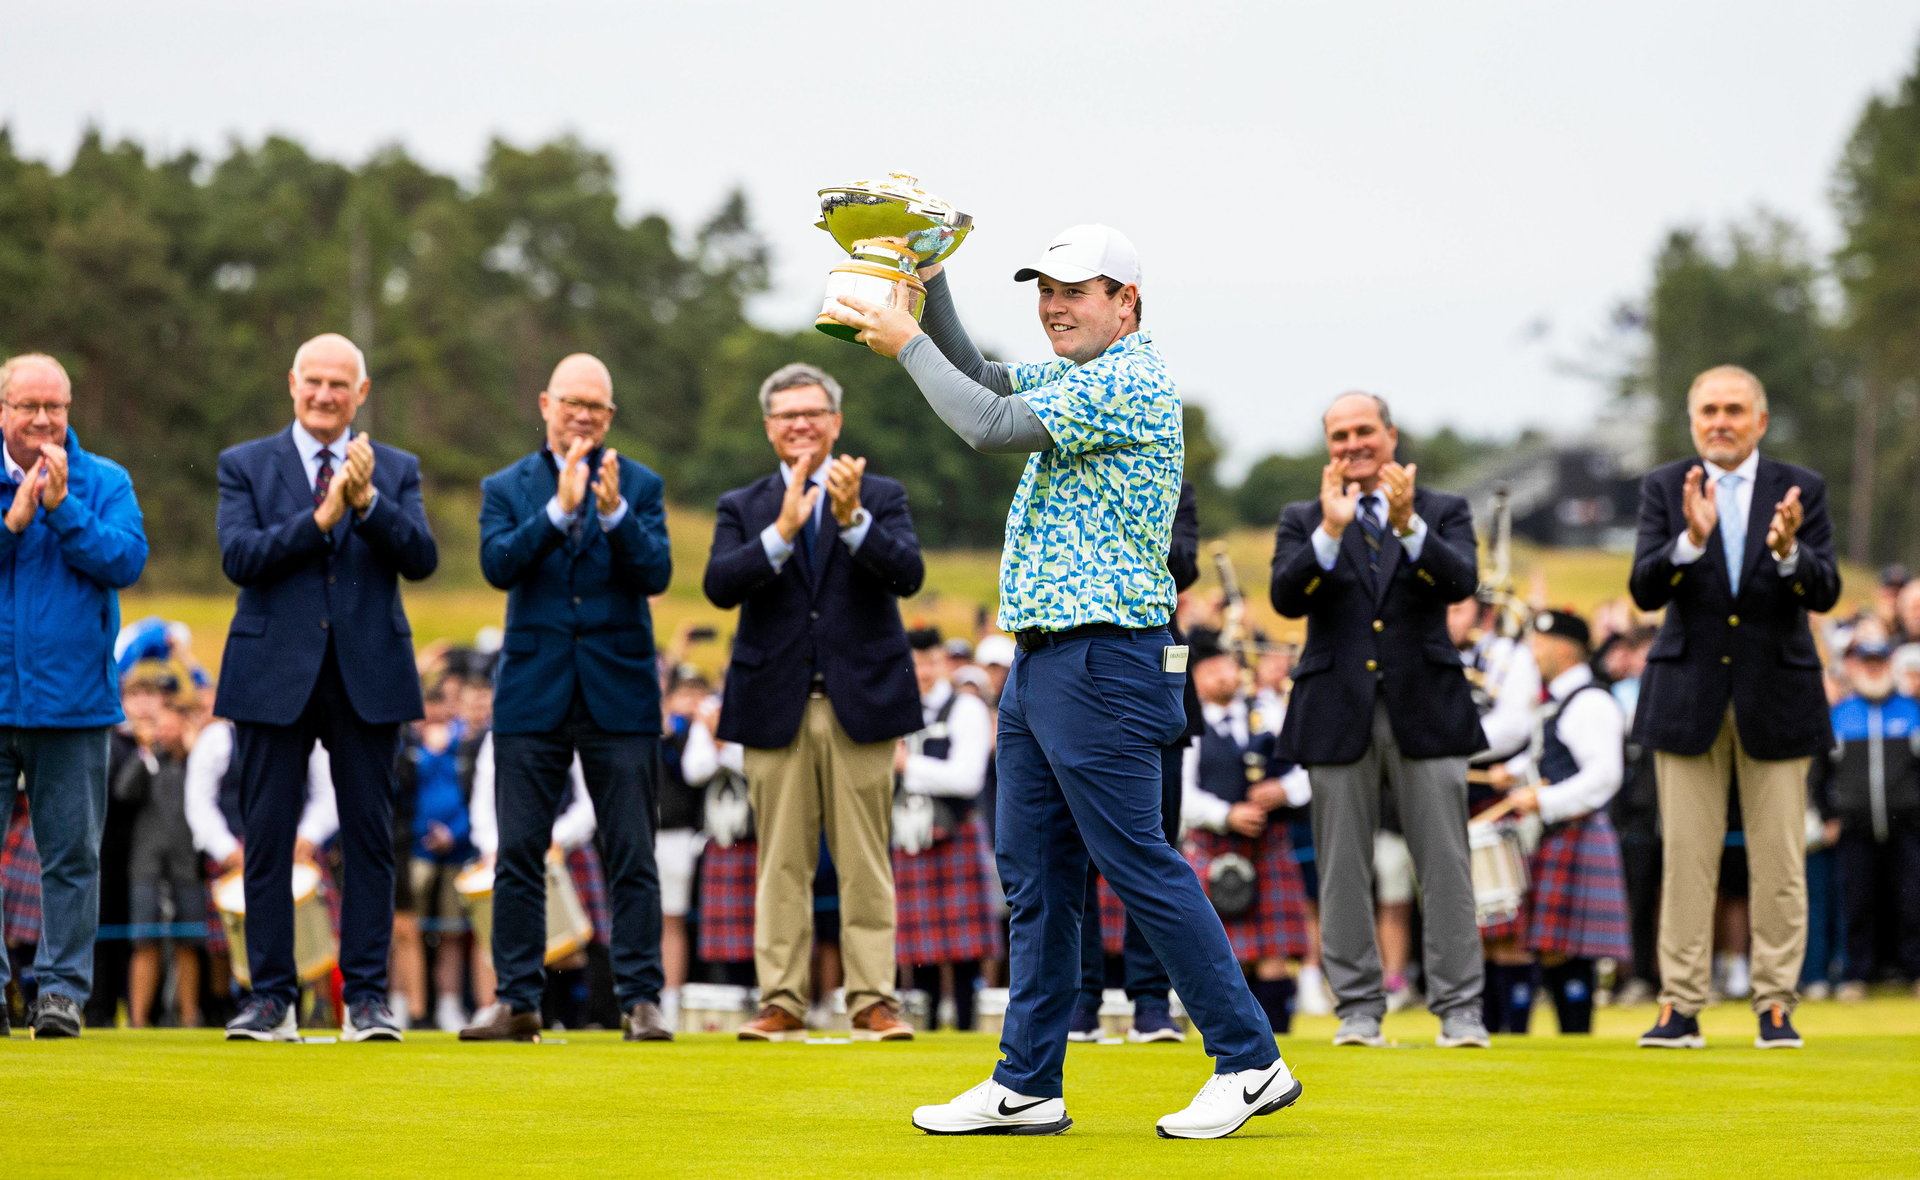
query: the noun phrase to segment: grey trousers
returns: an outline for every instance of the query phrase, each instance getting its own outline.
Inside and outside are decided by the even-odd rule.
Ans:
[[[1428,1006],[1436,1015],[1479,1014],[1483,981],[1483,963],[1470,874],[1464,758],[1409,758],[1400,753],[1383,703],[1375,703],[1370,747],[1360,760],[1350,764],[1308,766],[1312,789],[1311,816],[1318,874],[1323,966],[1341,1018],[1384,1016],[1386,1007],[1375,929],[1373,854],[1375,833],[1379,830],[1383,785],[1394,792],[1420,892],[1424,933],[1423,950]]]

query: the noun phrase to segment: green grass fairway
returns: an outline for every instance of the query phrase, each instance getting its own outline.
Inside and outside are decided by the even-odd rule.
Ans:
[[[1069,1133],[1048,1139],[929,1138],[908,1126],[911,1106],[945,1099],[986,1076],[996,1055],[987,1035],[934,1034],[909,1045],[743,1045],[719,1036],[684,1037],[677,1045],[623,1045],[612,1033],[560,1034],[544,1045],[461,1046],[448,1034],[414,1034],[404,1045],[225,1045],[215,1032],[89,1032],[78,1042],[0,1041],[0,1170],[9,1175],[683,1175],[735,1177],[1078,1176],[1613,1175],[1880,1176],[1920,1174],[1920,1002],[1880,998],[1864,1006],[1810,1005],[1800,1013],[1805,1052],[1753,1050],[1753,1018],[1732,1004],[1709,1012],[1707,1052],[1639,1051],[1630,1039],[1651,1022],[1651,1008],[1605,1011],[1595,1038],[1500,1038],[1489,1052],[1435,1050],[1431,1017],[1403,1012],[1386,1022],[1394,1050],[1332,1049],[1330,1019],[1307,1020],[1281,1047],[1306,1088],[1300,1103],[1221,1142],[1159,1141],[1151,1124],[1192,1096],[1208,1066],[1198,1046],[1073,1046],[1068,1059]]]

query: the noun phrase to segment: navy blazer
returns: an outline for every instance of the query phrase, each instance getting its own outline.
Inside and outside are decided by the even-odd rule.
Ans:
[[[1416,487],[1413,509],[1429,526],[1419,562],[1407,561],[1401,543],[1389,536],[1381,547],[1378,573],[1369,573],[1364,530],[1357,520],[1343,531],[1339,558],[1331,572],[1320,568],[1310,539],[1323,517],[1318,499],[1287,505],[1279,521],[1270,585],[1271,602],[1283,617],[1307,619],[1307,641],[1293,673],[1294,684],[1279,742],[1279,758],[1304,765],[1346,764],[1359,760],[1370,746],[1376,695],[1384,697],[1392,730],[1403,755],[1414,758],[1467,757],[1487,747],[1460,657],[1446,630],[1447,605],[1473,595],[1477,586],[1477,554],[1469,504],[1459,496]]]
[[[363,520],[351,508],[329,535],[315,524],[312,488],[290,428],[228,449],[219,456],[218,536],[225,575],[240,588],[223,658],[214,712],[236,722],[289,725],[297,721],[312,694],[329,639],[354,712],[368,724],[394,724],[420,718],[423,710],[410,629],[397,579],[422,580],[435,571],[438,553],[424,511],[416,456],[375,441],[375,503]]]
[[[1672,563],[1673,546],[1686,528],[1682,490],[1688,469],[1703,465],[1697,457],[1664,465],[1643,478],[1635,559],[1628,586],[1635,603],[1645,610],[1665,609],[1665,618],[1647,657],[1634,724],[1634,740],[1651,749],[1679,755],[1703,755],[1716,739],[1731,702],[1741,745],[1752,758],[1782,759],[1823,754],[1833,743],[1819,657],[1808,623],[1808,612],[1831,611],[1841,591],[1823,478],[1812,471],[1761,456],[1747,523],[1739,594],[1732,594],[1718,526],[1707,540],[1703,556],[1682,567]],[[1776,503],[1798,485],[1804,510],[1794,575],[1784,579],[1764,542]]]
[[[901,483],[872,473],[863,477],[859,497],[873,519],[858,552],[848,553],[830,508],[823,508],[812,568],[798,547],[777,573],[765,553],[760,533],[777,518],[785,492],[784,477],[778,472],[722,496],[718,502],[714,539],[704,580],[705,594],[718,608],[742,608],[725,684],[718,739],[769,750],[789,745],[798,731],[813,675],[820,674],[840,725],[855,742],[869,743],[903,736],[923,727],[919,693],[896,599],[918,592],[925,570]]]
[[[493,729],[502,733],[546,733],[560,727],[578,688],[596,725],[611,733],[658,734],[661,728],[660,697],[649,597],[666,590],[672,572],[661,477],[636,461],[620,456],[620,489],[630,508],[615,529],[605,532],[591,514],[577,546],[547,517],[546,506],[557,490],[557,462],[545,447],[482,481],[481,562],[485,579],[509,595],[503,652],[496,669]],[[587,457],[591,474],[586,510],[594,514],[592,484],[597,483],[601,451]]]

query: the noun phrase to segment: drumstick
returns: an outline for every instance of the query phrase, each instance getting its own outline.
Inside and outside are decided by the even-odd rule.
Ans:
[[[1494,805],[1472,817],[1472,822],[1481,823],[1491,823],[1509,814],[1517,806],[1517,800],[1513,795],[1508,795]]]

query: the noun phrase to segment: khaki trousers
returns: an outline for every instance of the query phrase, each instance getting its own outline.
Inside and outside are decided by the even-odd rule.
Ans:
[[[877,1001],[895,999],[895,898],[890,855],[893,741],[857,744],[842,730],[826,697],[808,699],[799,732],[788,747],[772,750],[746,748],[744,763],[756,825],[758,853],[754,945],[761,1004],[774,1004],[803,1019],[810,1001],[810,970],[814,936],[812,887],[818,865],[822,829],[838,875],[841,928],[840,941],[848,1013],[855,1014]]]
[[[1708,1001],[1719,869],[1726,835],[1729,788],[1737,772],[1750,884],[1752,1004],[1758,1012],[1777,1002],[1793,1009],[1806,946],[1808,910],[1805,869],[1807,782],[1810,759],[1763,760],[1750,757],[1740,745],[1731,707],[1710,750],[1695,757],[1656,752],[1656,771],[1664,854],[1658,949],[1663,1001],[1685,1016],[1697,1013]]]

